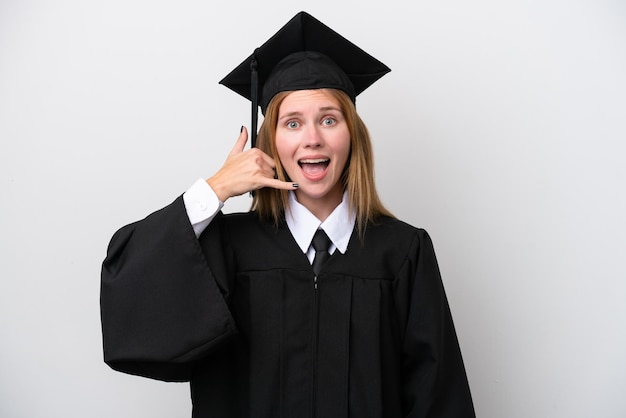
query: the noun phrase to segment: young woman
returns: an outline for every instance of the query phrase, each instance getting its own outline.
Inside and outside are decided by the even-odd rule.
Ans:
[[[430,238],[426,232],[395,219],[381,204],[374,186],[372,153],[369,135],[354,106],[355,93],[352,79],[326,55],[311,50],[288,53],[263,79],[262,108],[266,114],[258,136],[258,147],[244,150],[248,134],[244,128],[222,168],[205,181],[201,179],[171,205],[115,233],[102,269],[102,309],[105,361],[116,370],[168,381],[190,381],[195,417],[474,417],[474,412],[460,351]],[[225,215],[219,211],[227,198],[254,191],[252,212]],[[312,248],[319,235],[326,239],[326,248]],[[302,68],[313,75],[306,83],[301,81]],[[311,20],[311,16],[299,14],[296,18]]]

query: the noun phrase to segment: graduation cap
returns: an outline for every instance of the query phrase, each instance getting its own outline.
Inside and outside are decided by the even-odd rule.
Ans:
[[[286,91],[328,88],[343,90],[355,102],[357,96],[381,77],[390,71],[388,67],[307,13],[302,11],[295,16],[274,35],[256,50],[219,83],[252,101],[251,145],[255,146],[256,142],[258,109],[260,105],[263,115],[271,99],[279,92]]]

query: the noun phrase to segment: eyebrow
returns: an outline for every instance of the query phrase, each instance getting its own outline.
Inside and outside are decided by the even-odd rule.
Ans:
[[[295,112],[290,112],[283,115],[279,117],[279,121],[280,120],[287,118],[290,118],[294,116],[298,116],[302,115],[302,112],[294,111]]]
[[[299,111],[292,111],[280,116],[278,120],[281,120],[286,118],[290,118],[296,116],[301,116],[303,113]],[[326,106],[318,108],[320,112],[335,111],[342,113],[343,113],[341,109],[339,107],[333,106]]]

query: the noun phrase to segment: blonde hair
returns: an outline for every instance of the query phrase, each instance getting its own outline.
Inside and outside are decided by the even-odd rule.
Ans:
[[[373,154],[369,132],[357,112],[354,104],[347,94],[340,90],[328,89],[327,91],[337,100],[343,113],[349,130],[351,142],[350,154],[343,172],[341,179],[343,190],[347,190],[349,207],[355,212],[357,228],[361,238],[368,223],[375,223],[380,217],[387,216],[394,217],[382,204],[375,187],[374,174]],[[257,147],[270,156],[275,160],[277,178],[283,181],[290,181],[283,167],[279,158],[275,142],[275,136],[280,106],[285,98],[291,92],[282,92],[275,95],[270,102],[265,113],[265,118],[260,128],[257,139]],[[256,210],[261,218],[271,220],[276,224],[284,217],[284,213],[289,205],[288,191],[270,188],[264,188],[256,191],[252,204],[252,210]]]

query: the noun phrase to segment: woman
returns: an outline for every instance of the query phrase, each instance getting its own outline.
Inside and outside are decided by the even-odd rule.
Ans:
[[[115,233],[103,266],[102,309],[105,361],[116,370],[169,381],[190,381],[195,417],[473,417],[474,411],[457,340],[431,242],[426,232],[394,219],[381,204],[375,191],[370,139],[353,103],[361,87],[324,51],[307,49],[294,52],[290,48],[265,71],[263,47],[276,48],[274,37],[251,57],[259,63],[257,78],[262,85],[261,106],[266,115],[258,136],[258,147],[244,151],[248,132],[243,128],[223,167],[209,179],[199,181],[171,205]],[[227,215],[218,212],[228,198],[255,190],[252,212]],[[293,30],[315,27],[313,37],[330,29],[301,12],[276,35],[291,38]],[[312,248],[318,240],[326,241],[326,248]]]

